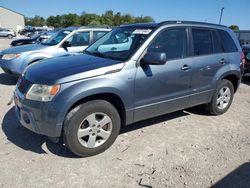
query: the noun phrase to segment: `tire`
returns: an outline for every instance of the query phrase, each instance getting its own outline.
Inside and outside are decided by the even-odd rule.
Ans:
[[[7,34],[8,39],[12,39],[13,37],[13,36],[9,34],[8,36]]]
[[[230,80],[221,80],[213,96],[211,101],[207,106],[207,110],[210,114],[215,115],[220,115],[226,112],[229,108],[230,107],[233,100],[234,94],[234,88],[232,82],[228,81]]]
[[[95,155],[100,153],[104,151],[110,147],[113,143],[117,137],[120,131],[121,123],[120,117],[118,112],[114,106],[108,102],[103,100],[93,100],[80,105],[71,110],[67,115],[64,124],[63,133],[63,137],[65,145],[75,154],[79,156],[84,157]]]

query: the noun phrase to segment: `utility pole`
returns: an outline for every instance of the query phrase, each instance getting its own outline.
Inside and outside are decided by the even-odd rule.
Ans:
[[[222,7],[221,10],[220,17],[219,24],[221,24],[222,16],[223,16],[223,12],[225,8],[226,7]]]

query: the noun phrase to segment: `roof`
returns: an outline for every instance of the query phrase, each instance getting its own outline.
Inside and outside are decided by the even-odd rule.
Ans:
[[[203,22],[187,21],[182,21],[174,20],[172,21],[165,21],[158,23],[140,23],[124,25],[120,25],[123,27],[131,27],[148,28],[154,28],[159,27],[164,25],[179,24],[189,24],[208,26],[220,27],[224,27],[228,28],[226,26],[212,23]]]
[[[2,8],[15,13],[20,15],[24,17],[26,17],[22,14],[17,12],[5,7],[1,6],[0,7],[1,8]]]

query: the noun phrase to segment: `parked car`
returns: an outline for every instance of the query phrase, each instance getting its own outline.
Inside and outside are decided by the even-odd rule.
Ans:
[[[240,41],[240,45],[250,44],[250,30],[238,30],[240,31],[235,31],[235,32],[237,36],[239,41]]]
[[[40,32],[42,33],[33,34],[35,35],[31,36],[31,38],[25,38],[13,40],[10,45],[13,46],[19,46],[23,45],[32,44],[40,43],[46,40],[52,36],[54,34],[50,32]]]
[[[16,113],[19,120],[23,126],[37,133],[51,137],[55,141],[62,137],[67,147],[75,154],[81,156],[90,156],[102,152],[112,145],[119,133],[121,127],[129,124],[175,111],[202,104],[206,104],[208,111],[215,116],[225,113],[229,108],[232,102],[234,94],[237,90],[241,79],[240,65],[241,61],[241,47],[236,37],[232,31],[224,26],[206,23],[171,21],[161,23],[125,25],[114,29],[91,45],[85,50],[83,55],[71,56],[48,59],[28,67],[18,81],[14,96]]]
[[[14,37],[16,37],[16,32],[13,30],[12,29],[0,28],[0,37],[9,37],[7,38],[12,39]]]
[[[244,55],[246,58],[244,65],[244,71],[243,76],[249,76],[250,74],[250,44],[244,44],[246,45],[242,45],[242,50],[244,53]]]
[[[78,28],[70,28],[64,29],[60,31],[55,35],[44,42],[40,44],[36,44],[21,46],[13,47],[2,51],[0,57],[0,65],[4,72],[15,76],[19,76],[27,66],[35,62],[48,58],[70,54],[74,53],[81,52],[91,43],[111,30],[110,28],[92,27],[82,27]]]

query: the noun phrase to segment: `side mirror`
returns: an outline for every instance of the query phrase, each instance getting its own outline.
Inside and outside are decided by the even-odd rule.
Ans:
[[[65,41],[62,45],[62,46],[66,51],[67,49],[67,48],[71,46],[69,42],[70,41]]]
[[[166,53],[154,52],[148,52],[148,54],[147,52],[141,60],[141,66],[148,65],[161,65],[165,64],[167,60],[166,55]]]
[[[250,53],[248,53],[245,58],[247,61],[250,61]]]

